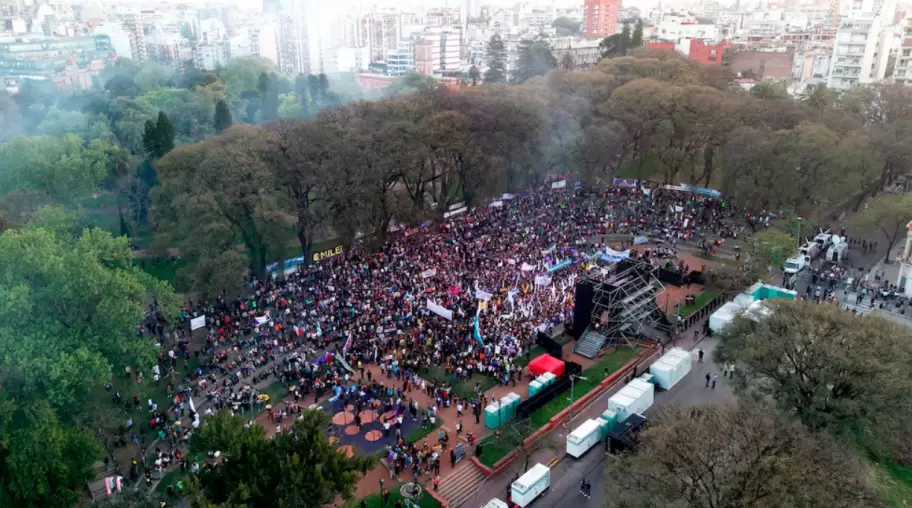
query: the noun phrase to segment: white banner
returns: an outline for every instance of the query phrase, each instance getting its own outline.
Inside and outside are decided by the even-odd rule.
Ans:
[[[493,201],[489,206],[491,207],[495,207],[500,208],[498,207],[503,207],[503,201],[501,200],[495,200],[497,201]]]
[[[524,262],[521,267],[521,271],[523,271],[525,272],[534,270],[535,267],[534,266]]]
[[[547,275],[538,275],[540,276],[536,276],[534,281],[535,285],[540,286],[547,286],[551,284],[551,277]]]
[[[206,315],[202,315],[191,319],[190,323],[191,331],[201,328],[206,327]]]
[[[502,194],[502,195],[500,199],[503,200],[510,200],[514,198],[515,196],[515,195],[507,193]]]
[[[680,213],[684,210],[682,206],[676,205],[674,207],[674,212],[676,213]]]
[[[427,278],[435,276],[437,272],[436,269],[429,269],[429,270],[422,271],[420,275],[422,279]]]
[[[264,316],[256,317],[254,318],[257,325],[257,326],[262,325],[269,322],[270,320],[269,312],[267,311],[265,315]]]
[[[647,236],[636,236],[633,241],[634,245],[646,244],[649,240]],[[686,227],[686,222],[685,220],[685,226],[683,227]]]
[[[452,321],[453,315],[452,311],[436,303],[429,299],[427,299],[426,303],[426,307],[431,311],[440,316],[448,320]]]
[[[476,299],[484,301],[489,301],[493,296],[493,294],[489,292],[480,289],[476,289],[475,292]]]
[[[444,218],[446,219],[466,212],[468,208],[464,207],[463,207],[458,209],[444,213]]]
[[[562,180],[560,181],[552,182],[551,189],[562,189],[566,187],[566,180]]]

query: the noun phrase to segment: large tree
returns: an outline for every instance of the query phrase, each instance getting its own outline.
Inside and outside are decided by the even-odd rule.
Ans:
[[[676,406],[663,410],[640,436],[642,444],[636,453],[610,457],[605,461],[606,508],[651,508],[686,507],[690,508],[823,506],[837,508],[880,507],[870,483],[858,463],[825,438],[814,436],[771,408],[743,403],[723,406]]]
[[[67,134],[61,137],[51,136],[19,137],[8,143],[0,144],[0,195],[15,191],[32,191],[44,199],[59,203],[70,204],[96,190],[109,170],[111,146],[103,140],[86,141],[74,134]]]
[[[230,110],[228,106],[224,100],[218,100],[216,104],[213,125],[217,133],[220,133],[232,125],[232,118]]]
[[[767,303],[771,312],[765,317],[739,316],[723,334],[715,355],[720,362],[733,362],[736,366],[736,388],[741,392],[771,398],[782,410],[794,415],[812,430],[825,429],[844,436],[874,436],[876,440],[886,445],[894,440],[898,429],[905,428],[912,405],[912,381],[907,366],[912,357],[912,337],[907,329],[899,329],[887,321],[871,317],[861,317],[842,309],[837,305],[822,305],[807,301],[772,301]]]
[[[505,43],[499,34],[494,34],[487,43],[486,54],[487,62],[487,69],[485,70],[483,79],[485,83],[504,83],[507,79],[506,61],[507,55]]]
[[[550,43],[546,38],[541,37],[534,39],[525,39],[521,41],[517,50],[518,55],[515,68],[512,73],[511,77],[511,81],[515,83],[522,83],[533,77],[544,75],[557,66],[557,60],[552,53]]]
[[[337,445],[330,442],[324,431],[329,421],[328,414],[319,410],[305,410],[289,430],[268,439],[261,426],[247,427],[247,419],[224,411],[208,419],[190,440],[191,452],[203,454],[220,451],[223,459],[212,472],[201,477],[203,495],[212,502],[251,506],[279,505],[291,508],[321,506],[327,505],[340,495],[347,500],[352,500],[361,470],[371,465],[376,460],[369,456],[350,457]]]
[[[178,147],[158,162],[157,169],[161,185],[155,194],[159,224],[167,235],[194,259],[210,259],[228,254],[233,260],[231,267],[236,267],[240,255],[235,247],[239,241],[249,255],[249,266],[253,274],[262,279],[271,249],[275,248],[285,223],[274,175],[270,170],[269,157],[275,148],[275,138],[270,132],[254,126],[236,125],[219,136],[198,144]],[[203,285],[208,294],[217,294],[225,288]],[[243,272],[228,276],[242,278]]]
[[[128,241],[97,229],[80,231],[61,214],[40,214],[39,218],[22,231],[7,231],[0,235],[0,294],[6,305],[0,309],[0,452],[0,503],[4,506],[38,506],[67,507],[76,505],[94,472],[92,466],[101,452],[92,425],[96,409],[91,392],[127,365],[148,368],[155,356],[155,342],[152,338],[137,337],[135,327],[143,318],[152,296],[165,318],[176,318],[179,302],[169,287],[135,267]]]
[[[898,194],[886,193],[872,199],[862,211],[852,216],[848,223],[849,229],[860,236],[867,237],[873,232],[877,232],[881,234],[886,242],[885,260],[890,260],[893,247],[903,234],[912,234],[908,226],[912,221],[912,194]]]

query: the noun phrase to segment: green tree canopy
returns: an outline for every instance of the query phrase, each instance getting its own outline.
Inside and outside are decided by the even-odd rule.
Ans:
[[[54,202],[71,204],[78,198],[84,197],[96,189],[108,172],[110,160],[109,155],[111,148],[104,140],[95,140],[87,143],[76,134],[67,134],[59,137],[50,136],[19,137],[7,143],[0,144],[0,195],[15,191],[33,191]]]
[[[204,496],[212,502],[257,506],[276,505],[290,507],[307,507],[328,505],[339,495],[351,501],[361,470],[376,461],[373,457],[349,457],[335,445],[330,443],[324,431],[330,419],[324,411],[306,409],[291,429],[268,440],[262,427],[247,428],[245,418],[223,411],[207,420],[191,439],[191,450],[195,453],[222,452],[222,460],[212,473],[201,477]]]
[[[858,464],[825,438],[810,435],[805,429],[768,407],[743,403],[738,405],[689,407],[676,406],[663,410],[641,435],[642,444],[635,453],[609,457],[606,461],[606,508],[660,508],[675,507],[708,508],[745,506],[768,507],[824,506],[838,508],[856,508],[880,506],[869,480]]]
[[[736,366],[736,387],[741,393],[754,394],[774,400],[783,411],[794,415],[808,427],[815,430],[825,429],[842,436],[869,435],[883,446],[889,446],[909,423],[906,417],[912,409],[912,379],[907,366],[912,357],[912,337],[906,328],[900,329],[887,321],[872,317],[860,317],[835,305],[822,305],[807,301],[782,301],[769,301],[771,313],[759,319],[739,317],[722,333],[716,356],[719,362],[733,362]]]
[[[503,83],[507,81],[506,60],[506,46],[499,34],[494,34],[487,43],[486,51],[487,61],[487,69],[485,70],[483,79],[485,83]]]

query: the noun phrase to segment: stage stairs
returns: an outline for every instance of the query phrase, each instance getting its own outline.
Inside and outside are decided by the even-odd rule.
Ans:
[[[580,338],[574,350],[577,353],[584,357],[592,359],[600,352],[607,340],[607,337],[596,332],[589,328],[588,327]]]

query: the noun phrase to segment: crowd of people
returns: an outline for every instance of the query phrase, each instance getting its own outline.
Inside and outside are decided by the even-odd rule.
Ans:
[[[186,303],[180,325],[171,332],[152,305],[148,319],[139,326],[139,333],[154,334],[162,345],[156,376],[174,379],[180,361],[197,364],[173,390],[178,395],[206,396],[200,408],[206,415],[224,406],[239,414],[259,408],[263,402],[254,386],[273,377],[288,386],[296,401],[311,394],[316,401],[326,394],[349,404],[426,421],[434,417],[434,407],[418,409],[407,395],[411,389],[426,391],[440,408],[457,404],[477,420],[486,401],[482,392],[454,394],[451,378],[466,379],[477,373],[502,384],[517,383],[521,370],[515,361],[534,347],[535,334],[567,321],[572,314],[574,284],[586,271],[611,265],[597,254],[628,255],[642,243],[656,244],[645,257],[681,268],[674,258],[678,241],[713,241],[739,233],[737,211],[722,199],[673,188],[615,187],[597,190],[543,187],[518,195],[505,195],[496,201],[457,212],[446,219],[396,231],[381,250],[369,253],[355,245],[343,256],[250,282],[250,294],[240,299],[227,298]],[[396,446],[404,436],[388,433],[401,467],[430,466],[428,449],[411,445]],[[353,393],[354,373],[367,364],[380,365],[387,380],[360,377]],[[201,345],[188,324],[205,315],[205,340]],[[605,235],[627,237],[616,250],[607,245]],[[445,376],[428,375],[425,368],[439,365]],[[287,410],[271,417],[281,419],[294,414]],[[338,354],[348,366],[331,360]]]

